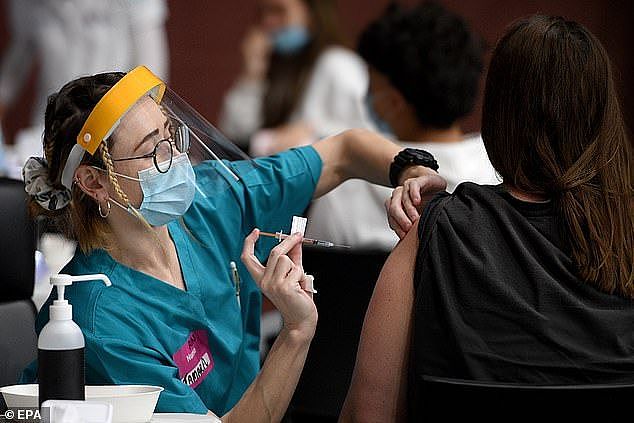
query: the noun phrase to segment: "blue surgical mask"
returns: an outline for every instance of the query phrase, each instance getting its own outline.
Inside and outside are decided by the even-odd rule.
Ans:
[[[394,132],[392,128],[389,123],[379,116],[374,107],[374,96],[369,90],[365,98],[365,103],[368,116],[371,121],[378,131],[383,134],[394,136]]]
[[[271,39],[274,51],[284,55],[296,53],[306,46],[310,42],[311,36],[307,28],[300,26],[288,26],[274,32]]]
[[[170,169],[165,173],[160,173],[155,166],[138,172],[143,198],[139,211],[149,224],[153,226],[161,226],[184,215],[193,202],[196,188],[194,171],[186,153],[174,157]]]

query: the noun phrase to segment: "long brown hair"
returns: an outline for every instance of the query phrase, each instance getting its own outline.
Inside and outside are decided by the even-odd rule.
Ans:
[[[487,78],[482,120],[482,136],[492,164],[507,184],[524,192],[544,194],[553,200],[562,222],[562,234],[569,244],[569,253],[575,264],[580,278],[601,290],[634,299],[634,216],[632,152],[618,100],[608,55],[596,37],[580,24],[558,17],[534,16],[512,24],[494,50]]]
[[[303,95],[314,65],[321,52],[331,45],[346,45],[338,21],[335,0],[300,0],[305,2],[310,10],[311,20],[310,27],[312,38],[309,44],[303,49],[295,54],[287,55],[272,52],[267,77],[267,88],[262,105],[263,127],[270,128],[287,123]]]

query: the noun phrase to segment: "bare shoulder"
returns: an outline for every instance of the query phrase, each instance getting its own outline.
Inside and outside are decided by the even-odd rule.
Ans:
[[[404,238],[399,241],[390,255],[385,267],[390,266],[397,266],[408,269],[413,274],[413,269],[418,249],[418,230],[420,222],[420,218],[414,222],[414,223],[409,231]]]

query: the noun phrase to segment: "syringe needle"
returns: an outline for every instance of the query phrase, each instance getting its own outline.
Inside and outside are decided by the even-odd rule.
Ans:
[[[273,233],[260,231],[259,234],[259,235],[271,237],[278,238],[281,236],[283,238],[285,238],[289,235],[283,234],[275,234]]]
[[[333,248],[331,247],[340,248],[344,248],[348,249],[352,247],[344,245],[335,244],[329,241],[318,240],[309,238],[304,238],[303,243],[307,245],[311,245],[328,248]],[[289,235],[281,233],[282,232],[274,233],[260,231],[259,235],[275,238],[279,240],[286,239]]]

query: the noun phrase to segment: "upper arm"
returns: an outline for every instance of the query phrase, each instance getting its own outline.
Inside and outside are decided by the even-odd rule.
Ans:
[[[327,193],[348,179],[357,178],[363,179],[371,183],[389,186],[390,182],[388,177],[390,165],[396,155],[402,148],[388,139],[375,132],[363,129],[358,128],[348,130],[322,140],[312,145],[321,157],[322,163],[322,175],[315,191],[315,198]],[[423,168],[416,166],[412,169]]]
[[[255,169],[248,172],[239,174],[242,180],[235,191],[239,201],[243,203],[243,219],[246,225],[254,225],[265,231],[275,231],[288,229],[292,215],[301,215],[309,204],[322,173],[322,160],[319,154],[311,147],[303,147],[284,152],[274,156],[257,159]],[[253,227],[246,228],[249,232]]]
[[[398,244],[388,258],[381,272],[366,314],[360,340],[354,372],[342,414],[342,421],[365,421],[369,419],[379,421],[388,421],[403,420],[406,415],[405,405],[407,382],[407,371],[413,311],[414,291],[413,277],[418,244],[418,221],[405,238]]]
[[[346,156],[345,149],[345,139],[346,135],[344,133],[326,138],[313,144],[313,147],[317,152],[321,158],[322,164],[322,171],[312,198],[317,198],[327,193],[345,181],[346,177],[346,167],[345,160]]]

